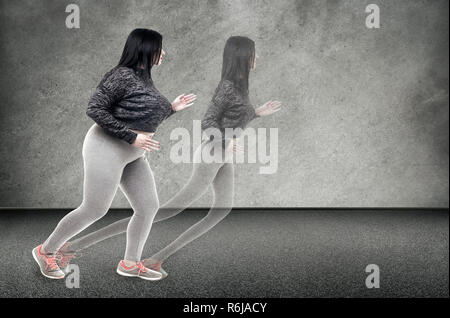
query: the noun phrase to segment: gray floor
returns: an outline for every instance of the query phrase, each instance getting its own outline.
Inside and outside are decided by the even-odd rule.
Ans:
[[[156,282],[121,277],[115,273],[116,266],[124,252],[125,235],[109,239],[87,250],[82,258],[75,260],[81,271],[80,289],[68,289],[63,281],[48,280],[41,275],[31,255],[31,249],[46,238],[60,219],[67,211],[0,211],[0,252],[1,258],[0,297],[246,297],[449,297],[449,224],[448,211],[387,210],[235,210],[214,229],[170,257],[163,266],[169,274],[166,279]],[[166,245],[185,229],[202,217],[206,212],[190,210],[172,219],[154,225],[144,251],[144,256],[148,256]],[[381,285],[379,289],[367,289],[365,285],[365,267],[369,264],[377,264],[381,271]],[[94,229],[131,214],[130,210],[115,210],[90,227]]]

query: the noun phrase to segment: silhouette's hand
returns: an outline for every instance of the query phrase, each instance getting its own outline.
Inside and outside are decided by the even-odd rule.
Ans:
[[[183,94],[176,97],[172,104],[172,109],[175,111],[179,111],[191,106],[192,106],[196,98],[196,95],[192,94],[188,94],[188,95]]]
[[[281,102],[277,101],[271,101],[267,102],[263,105],[255,109],[256,115],[261,117],[264,116],[270,115],[280,110],[281,108]]]
[[[235,153],[243,153],[244,151],[244,147],[240,145],[239,146],[238,140],[237,138],[233,138],[233,140],[228,144],[227,151],[229,151]]]
[[[147,151],[158,150],[160,149],[160,143],[157,141],[152,139],[152,136],[148,136],[144,134],[138,134],[135,140],[131,145],[137,148],[141,148]]]

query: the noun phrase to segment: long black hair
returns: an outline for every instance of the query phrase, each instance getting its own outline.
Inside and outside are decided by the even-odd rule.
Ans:
[[[129,35],[126,41],[118,66],[123,66],[132,68],[139,71],[141,66],[143,66],[149,78],[151,79],[151,69],[153,65],[158,63],[159,61],[162,50],[162,35],[156,31],[149,29],[138,28],[133,30]]]
[[[237,88],[241,90],[243,94],[248,94],[249,78],[249,71],[253,64],[255,57],[255,42],[247,37],[241,36],[230,36],[226,42],[223,54],[223,62],[222,67],[221,80],[230,80],[235,84]]]

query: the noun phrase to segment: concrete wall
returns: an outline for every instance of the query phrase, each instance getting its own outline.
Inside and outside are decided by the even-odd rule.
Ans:
[[[236,165],[235,207],[379,207],[420,206],[449,207],[449,150],[448,113],[449,107],[448,0],[293,1],[243,0],[223,1],[162,0],[158,1],[121,1],[117,0],[77,1],[46,0],[12,1],[0,0],[0,7],[0,95],[1,134],[0,207],[77,207],[82,200],[83,166],[81,152],[84,135],[93,122],[84,114],[88,100],[104,73],[118,62],[127,34],[136,27],[152,28],[163,33],[166,60],[152,72],[157,88],[171,100],[181,93],[195,92],[198,96],[197,103],[190,109],[175,115],[161,125],[155,138],[162,143],[162,152],[149,154],[162,204],[182,186],[192,171],[190,164],[174,164],[169,159],[170,131],[178,126],[192,129],[192,120],[201,118],[220,78],[222,49],[226,40],[230,35],[246,35],[255,40],[259,58],[257,67],[251,75],[250,99],[256,106],[272,98],[283,101],[283,110],[273,116],[255,120],[249,127],[279,127],[279,165],[277,174],[260,175],[258,163]],[[367,29],[365,8],[368,3],[377,3],[381,10],[381,29]],[[70,3],[78,4],[81,11],[81,29],[67,29],[65,7]],[[130,207],[120,189],[112,207]],[[208,205],[212,197],[209,193],[193,205],[199,207]]]

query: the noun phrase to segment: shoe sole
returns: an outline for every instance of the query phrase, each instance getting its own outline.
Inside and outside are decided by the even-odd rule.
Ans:
[[[162,278],[160,279],[163,279],[167,277],[168,276],[167,272],[159,272],[162,274]]]
[[[38,265],[43,276],[47,277],[48,278],[57,280],[62,279],[66,276],[65,275],[60,277],[58,277],[46,275],[42,269],[38,259],[35,252],[36,248],[35,247],[32,251],[32,254],[34,259]]]
[[[155,278],[151,278],[138,275],[134,274],[130,274],[126,273],[123,272],[118,269],[115,271],[120,275],[126,277],[137,277],[145,280],[156,281],[162,279],[162,277]]]

